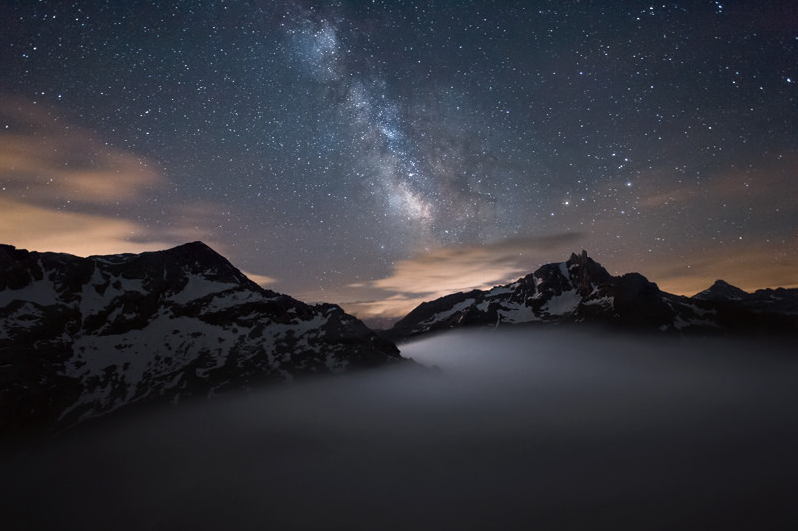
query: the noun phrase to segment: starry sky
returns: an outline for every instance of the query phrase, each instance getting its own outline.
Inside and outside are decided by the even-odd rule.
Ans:
[[[260,284],[309,302],[332,301],[371,323],[389,323],[419,303],[448,293],[506,283],[582,249],[614,274],[638,271],[669,292],[692,295],[721,278],[744,289],[798,286],[798,4],[793,2],[687,1],[665,3],[584,1],[171,1],[1,1],[0,13],[0,241],[30,250],[70,252],[81,256],[162,249],[193,240],[205,241]]]

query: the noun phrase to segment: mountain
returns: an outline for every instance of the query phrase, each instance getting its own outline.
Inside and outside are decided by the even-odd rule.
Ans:
[[[741,289],[731,285],[722,280],[717,280],[711,287],[693,296],[692,299],[710,301],[723,304],[735,304],[758,313],[766,312],[798,315],[798,289],[794,288],[760,289],[751,294]]]
[[[181,400],[188,397],[210,395],[271,380],[284,381],[300,375],[331,373],[400,362],[399,350],[337,306],[329,304],[310,305],[260,287],[204,243],[194,242],[164,251],[82,258],[66,254],[31,252],[0,244],[0,435],[60,429],[135,403]]]
[[[727,289],[722,285],[712,292],[725,295],[721,304],[713,296],[689,298],[662,292],[656,284],[636,272],[613,277],[583,250],[580,254],[572,253],[568,261],[544,265],[534,272],[508,285],[498,286],[486,291],[480,290],[449,295],[420,305],[383,334],[392,340],[401,341],[422,334],[459,327],[508,325],[586,323],[626,330],[680,333],[726,333],[730,332],[777,333],[790,333],[798,330],[798,316],[786,314],[776,306],[762,306],[759,312],[752,311],[751,304],[734,304],[735,297],[742,297],[743,290]]]
[[[722,280],[717,280],[711,287],[693,296],[692,298],[700,300],[721,301],[740,301],[750,295],[741,289],[729,284]]]

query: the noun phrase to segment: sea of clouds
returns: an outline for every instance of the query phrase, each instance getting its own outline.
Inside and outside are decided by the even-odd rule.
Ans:
[[[1,460],[0,503],[4,529],[56,528],[107,529],[535,529],[592,528],[601,525],[643,529],[771,527],[794,515],[798,481],[798,358],[787,347],[764,341],[627,337],[561,330],[507,330],[445,333],[402,346],[402,353],[420,364],[266,388],[172,407],[142,410],[71,431],[25,453]]]

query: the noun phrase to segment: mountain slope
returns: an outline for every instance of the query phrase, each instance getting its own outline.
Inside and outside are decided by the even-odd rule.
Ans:
[[[397,341],[426,333],[466,326],[494,326],[539,323],[590,323],[628,330],[654,330],[662,332],[719,332],[732,329],[741,330],[790,332],[798,321],[791,317],[764,312],[757,314],[739,306],[721,305],[707,299],[681,297],[664,292],[637,272],[613,277],[583,250],[580,254],[573,253],[566,262],[548,264],[513,283],[485,291],[479,290],[454,294],[421,304],[386,332],[385,336]]]
[[[206,245],[196,241],[166,251],[81,258],[65,254],[30,252],[2,244],[0,251],[0,434],[48,426],[65,427],[131,404],[155,400],[176,401],[188,396],[204,396],[269,380],[284,380],[307,374],[331,373],[401,361],[395,345],[378,337],[361,322],[330,303],[312,306],[260,287]]]

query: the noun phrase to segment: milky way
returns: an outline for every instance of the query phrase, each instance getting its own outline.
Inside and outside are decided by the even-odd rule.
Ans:
[[[329,108],[327,112],[321,111],[318,120],[319,135],[313,139],[325,162],[338,161],[340,170],[333,177],[352,191],[356,205],[366,203],[370,212],[381,212],[387,224],[371,235],[363,225],[355,230],[361,235],[378,242],[379,250],[384,251],[388,242],[402,253],[422,247],[461,243],[469,236],[489,234],[494,220],[491,195],[481,196],[479,191],[480,177],[473,172],[480,169],[462,160],[469,155],[462,152],[463,127],[444,129],[445,121],[439,118],[430,124],[439,110],[426,110],[424,98],[418,101],[411,80],[409,92],[401,89],[403,82],[395,81],[389,84],[382,72],[388,69],[364,58],[365,52],[346,45],[339,33],[354,34],[359,31],[350,24],[329,19],[313,10],[301,10],[296,18],[285,24],[289,56],[318,86],[308,88],[308,92]],[[462,176],[471,176],[474,182],[459,182]],[[435,150],[430,150],[427,144],[435,145]]]
[[[7,2],[3,3],[0,85],[0,241],[21,247],[84,254],[143,251],[203,239],[263,285],[309,300],[337,302],[360,315],[396,317],[420,301],[443,294],[431,287],[444,277],[447,289],[469,289],[507,282],[583,248],[612,272],[639,271],[672,292],[692,294],[721,278],[746,289],[798,285],[795,261],[798,256],[798,67],[798,12],[791,2],[748,3],[694,2],[624,4],[540,2],[159,2],[144,9],[129,3]]]

